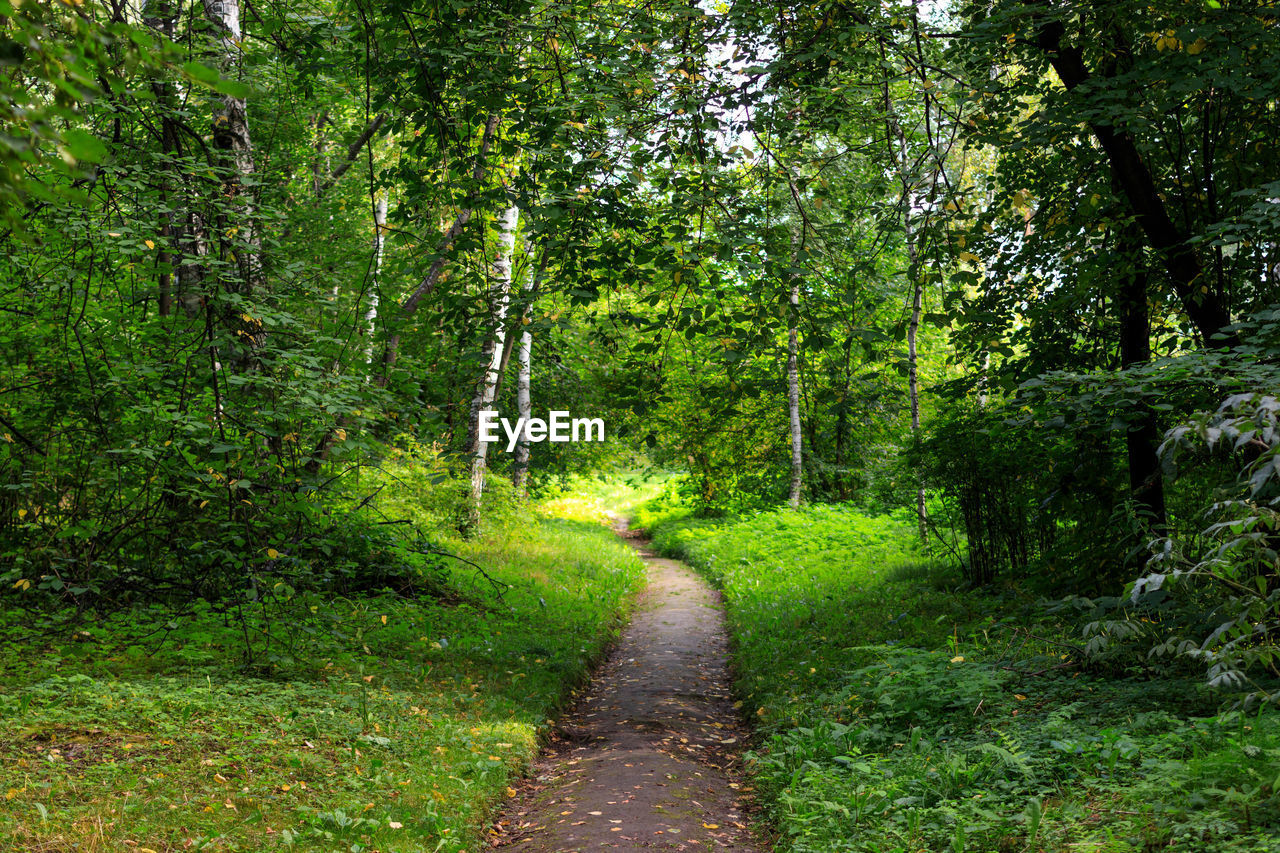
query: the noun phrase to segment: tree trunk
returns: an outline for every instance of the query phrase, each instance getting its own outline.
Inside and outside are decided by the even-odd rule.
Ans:
[[[912,304],[907,333],[908,387],[912,438],[918,441],[921,427],[917,339],[922,310],[923,294],[923,284],[918,265],[917,251],[910,225],[910,212],[907,216],[907,244],[911,270]],[[923,485],[918,483],[916,491],[916,511],[921,541],[928,541],[928,516]]]
[[[1237,333],[1220,331],[1231,322],[1230,311],[1205,274],[1200,259],[1187,237],[1173,221],[1155,184],[1155,180],[1134,139],[1128,133],[1094,119],[1088,124],[1107,157],[1113,177],[1150,246],[1159,254],[1185,312],[1199,333],[1205,346],[1215,346],[1214,336],[1220,334],[1224,337],[1216,345],[1237,346],[1240,342]],[[1091,78],[1080,47],[1062,45],[1066,25],[1055,19],[1041,26],[1037,35],[1037,44],[1045,54],[1067,90],[1072,91]]]
[[[330,172],[330,165],[328,153],[329,144],[325,128],[329,118],[329,110],[324,110],[316,116],[314,123],[315,140],[314,145],[314,155],[312,165],[312,194],[317,199],[321,197]]]
[[[370,120],[366,126],[349,147],[340,163],[320,186],[317,191],[317,196],[322,197],[341,179],[352,166],[363,148],[380,129],[387,119],[387,113],[381,113]]]
[[[177,124],[173,118],[177,108],[174,102],[172,85],[164,78],[153,80],[151,86],[160,114],[161,149],[165,159],[163,168],[165,175],[162,183],[161,200],[167,206],[173,186],[173,157],[177,156],[180,147]],[[175,235],[172,212],[166,211],[160,217],[160,248],[157,255],[157,262],[160,269],[157,283],[159,316],[168,318],[172,313],[173,301],[173,275],[174,257],[171,250]],[[178,14],[177,6],[170,0],[152,0],[144,3],[141,10],[144,24],[166,43],[172,42]]]
[[[384,192],[379,194],[374,203],[374,255],[373,280],[370,290],[368,307],[365,313],[364,332],[366,336],[365,351],[366,366],[371,366],[373,362],[373,352],[380,299],[381,275],[384,254],[388,204],[387,196]]]
[[[482,349],[483,372],[471,405],[468,429],[467,451],[470,458],[470,498],[469,517],[464,529],[473,531],[478,524],[487,463],[488,443],[481,439],[479,426],[482,412],[492,410],[506,337],[506,318],[510,301],[510,290],[519,213],[518,207],[513,203],[506,210],[499,223],[499,249],[494,261],[494,279],[490,289],[490,329]]]
[[[401,306],[401,314],[405,316],[413,315],[419,302],[433,290],[446,263],[446,255],[471,219],[475,210],[469,206],[459,212],[437,248],[437,257],[418,286]],[[476,183],[482,180],[486,172],[486,158],[498,129],[500,117],[495,113],[488,117],[471,179]],[[379,384],[385,386],[397,361],[400,337],[397,332],[389,336],[384,356],[384,368]]]
[[[908,387],[912,436],[918,440],[920,428],[917,341],[923,294],[923,283],[920,268],[919,249],[913,224],[914,209],[918,199],[918,180],[910,172],[909,146],[906,134],[894,112],[888,77],[882,80],[882,93],[887,147],[890,158],[898,174],[902,189],[904,240],[908,258],[908,279],[912,289],[911,308],[907,330],[908,346]],[[922,541],[927,541],[928,517],[923,484],[918,483],[915,496],[916,510],[919,532]],[[935,153],[930,182],[935,184],[943,166]],[[918,34],[918,17],[913,3],[913,29]],[[924,106],[927,123],[930,107],[927,94]]]
[[[788,326],[788,350],[787,371],[791,466],[788,505],[794,509],[800,506],[803,483],[803,444],[800,411],[800,395],[798,361],[799,347],[798,330],[799,318],[801,277],[797,271],[790,275],[791,283],[789,297]],[[800,262],[799,254],[804,242],[793,231],[792,240],[793,248],[792,263],[798,266]]]
[[[897,135],[898,150],[898,168],[903,190],[903,220],[905,245],[908,257],[908,278],[912,291],[910,312],[907,329],[907,353],[908,387],[912,439],[918,440],[920,431],[920,402],[918,372],[918,333],[922,310],[923,294],[923,284],[920,268],[919,249],[913,224],[913,208],[917,201],[915,185],[907,171],[908,153],[906,136],[898,122],[890,114],[889,123],[891,131]],[[916,511],[919,533],[922,541],[928,541],[928,517],[923,484],[917,484],[915,497]]]
[[[526,496],[530,457],[531,457],[528,422],[532,415],[531,398],[531,376],[532,334],[526,329],[521,332],[519,348],[517,356],[517,416],[526,423],[519,437],[514,458],[513,483],[517,499],[524,500]]]
[[[525,423],[515,449],[513,479],[517,500],[524,500],[527,494],[527,487],[530,457],[529,420],[532,416],[531,397],[531,366],[532,334],[525,329],[521,332],[517,363],[517,414]]]
[[[213,135],[215,146],[224,153],[225,166],[231,171],[224,185],[225,196],[234,202],[236,217],[230,228],[234,230],[236,245],[232,250],[239,272],[239,280],[227,288],[233,292],[249,295],[262,290],[261,237],[258,233],[253,200],[245,185],[255,169],[250,131],[248,124],[246,99],[223,94],[213,115]],[[240,24],[240,10],[238,0],[204,0],[205,15],[213,25],[221,52],[218,61],[223,75],[229,77],[238,76],[243,36]],[[262,344],[262,330],[258,328],[244,330],[257,346]]]
[[[530,440],[528,423],[532,415],[531,399],[532,335],[528,328],[533,301],[537,296],[549,254],[544,250],[536,272],[526,280],[527,303],[521,319],[521,331],[517,356],[517,416],[525,421],[515,449],[513,472],[513,484],[517,500],[524,500],[527,495],[529,464],[531,456]]]
[[[1150,331],[1148,297],[1148,274],[1141,257],[1141,235],[1129,225],[1121,235],[1120,248],[1122,256],[1132,261],[1132,269],[1122,280],[1122,289],[1117,300],[1120,311],[1120,346],[1122,367],[1126,368],[1147,363],[1150,359]],[[1154,412],[1148,404],[1140,402],[1139,421],[1126,431],[1126,445],[1131,497],[1157,530],[1166,527],[1167,517],[1162,473],[1158,452],[1160,436]]]

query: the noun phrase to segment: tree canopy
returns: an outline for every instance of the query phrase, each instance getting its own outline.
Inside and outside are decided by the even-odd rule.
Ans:
[[[1277,303],[1280,274],[1280,44],[1271,0],[802,3],[578,2],[574,0],[201,0],[0,0],[0,350],[0,551],[6,590],[40,593],[43,607],[114,608],[148,600],[256,598],[278,583],[319,588],[380,583],[357,567],[338,578],[324,566],[351,523],[337,508],[360,497],[360,471],[406,451],[457,488],[456,526],[480,529],[494,484],[512,478],[520,495],[636,460],[682,472],[686,496],[707,515],[803,501],[912,508],[922,536],[953,556],[971,584],[1020,583],[1058,595],[1112,595],[1138,609],[1180,584],[1223,606],[1210,630],[1191,620],[1172,630],[1231,682],[1274,667],[1280,591],[1275,552]],[[555,409],[606,422],[607,442],[489,447],[479,434],[482,413],[527,417]]]

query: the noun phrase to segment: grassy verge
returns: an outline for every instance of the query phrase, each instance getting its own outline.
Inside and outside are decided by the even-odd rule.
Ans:
[[[743,709],[758,721],[760,740],[750,767],[783,837],[781,849],[797,851],[1155,851],[1280,851],[1280,724],[1275,713],[1216,713],[1219,697],[1204,695],[1197,680],[1091,672],[1080,655],[1079,620],[1070,614],[1055,615],[1012,592],[964,592],[919,553],[907,519],[865,517],[850,508],[831,507],[764,513],[719,523],[681,518],[667,506],[651,511],[657,545],[699,567],[724,591]]]
[[[23,611],[6,611],[0,638],[0,849],[33,851],[190,850],[462,851],[478,849],[492,807],[535,754],[542,730],[610,638],[643,574],[639,560],[599,524],[513,511],[475,542],[438,540],[510,587],[500,592],[468,565],[448,560],[442,595],[297,595],[280,614],[264,609],[251,619],[254,665],[244,665],[245,627],[235,614],[196,603],[181,615],[143,610],[80,622],[63,632],[30,631]],[[422,516],[430,486],[402,466],[388,476],[402,487],[375,507],[385,516]]]

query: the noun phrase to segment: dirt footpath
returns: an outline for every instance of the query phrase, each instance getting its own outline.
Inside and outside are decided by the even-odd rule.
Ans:
[[[633,618],[607,662],[600,668],[575,709],[561,723],[535,769],[534,777],[511,803],[498,822],[493,844],[528,853],[586,853],[601,850],[731,850],[752,853],[769,849],[749,828],[744,808],[747,784],[737,775],[737,760],[745,734],[730,702],[725,631],[716,594],[691,569],[678,562],[656,557],[642,549],[650,581]]]

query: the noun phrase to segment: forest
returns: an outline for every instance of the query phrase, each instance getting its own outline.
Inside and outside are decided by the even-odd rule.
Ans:
[[[683,561],[714,590],[726,640],[728,699],[743,733],[724,763],[760,851],[1280,851],[1280,9],[1273,0],[612,0],[0,0],[0,811],[0,849],[20,851],[470,851],[535,842],[537,820],[517,823],[574,705],[644,602],[655,553]],[[715,834],[731,820],[699,817],[693,828],[599,849],[748,850]]]

